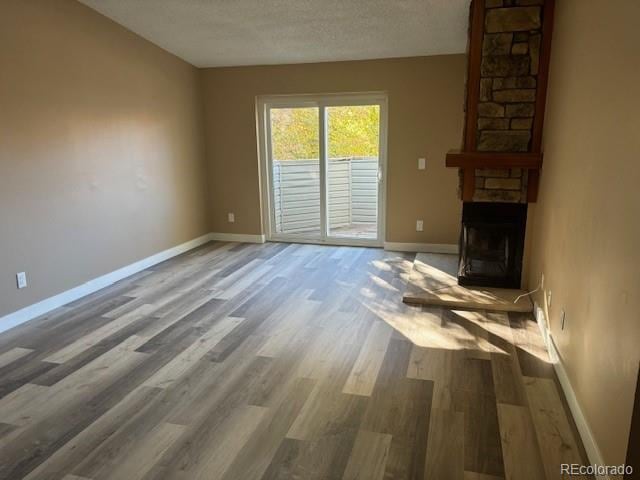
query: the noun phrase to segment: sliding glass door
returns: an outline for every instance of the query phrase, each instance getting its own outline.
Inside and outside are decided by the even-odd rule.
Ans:
[[[327,174],[328,236],[333,237],[377,240],[378,230],[378,204],[380,161],[379,151],[380,127],[380,105],[364,105],[330,106],[325,108],[326,118],[326,139],[328,163]]]
[[[356,95],[342,96],[261,98],[259,104],[263,191],[263,214],[268,238],[273,240],[362,245],[383,245],[384,162],[386,99],[383,95]]]
[[[271,143],[271,186],[273,193],[273,233],[279,235],[319,237],[321,230],[321,207],[319,113],[319,107],[284,107],[270,109]]]

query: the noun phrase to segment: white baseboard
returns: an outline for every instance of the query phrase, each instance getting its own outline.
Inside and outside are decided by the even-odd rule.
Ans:
[[[557,376],[570,409],[590,463],[592,465],[605,465],[603,457],[578,401],[568,376],[561,357],[556,347],[551,333],[548,329],[544,310],[534,301],[534,310],[536,319],[546,345]],[[610,480],[609,475],[596,475],[596,480]]]
[[[60,307],[97,291],[125,278],[152,266],[209,242],[212,234],[207,234],[166,250],[91,280],[83,284],[26,307],[0,318],[0,333],[40,316]]]
[[[265,235],[244,234],[224,233],[211,233],[210,236],[211,240],[220,241],[230,242],[253,243],[265,243]]]
[[[89,281],[83,284],[26,307],[0,318],[0,333],[47,313],[57,308],[86,296],[145,269],[211,241],[215,240],[220,241],[254,243],[265,243],[265,235],[251,235],[216,233],[209,233],[141,260]]]
[[[550,354],[552,353],[549,344],[550,342],[549,331],[547,327],[546,318],[544,311],[538,304],[539,303],[533,301],[534,307],[533,312],[545,344]],[[555,362],[555,361],[552,357],[552,361]],[[531,297],[532,301],[534,299]]]
[[[417,243],[386,242],[384,242],[384,250],[406,252],[429,253],[437,253],[458,254],[458,244],[439,244]]]

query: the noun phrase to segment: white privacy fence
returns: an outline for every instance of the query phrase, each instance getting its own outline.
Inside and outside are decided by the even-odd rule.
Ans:
[[[375,224],[377,219],[378,159],[374,157],[351,157],[347,158],[330,158],[328,164],[328,202],[329,224],[331,229],[349,226],[355,224]],[[308,160],[273,160],[273,182],[276,231],[280,233],[300,233],[320,229],[320,195],[319,162],[316,158]]]

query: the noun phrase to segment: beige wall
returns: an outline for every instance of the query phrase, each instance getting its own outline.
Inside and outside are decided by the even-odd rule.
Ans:
[[[16,310],[128,264],[208,232],[204,176],[204,143],[202,135],[202,103],[199,71],[77,2],[62,0],[0,0],[0,316]],[[16,290],[15,272],[27,271],[29,288]]]
[[[553,336],[580,404],[607,464],[621,464],[625,457],[640,351],[640,183],[640,45],[637,34],[640,17],[640,2],[630,1],[565,0],[557,2],[544,139],[544,164],[539,201],[530,214],[532,232],[529,285],[536,286],[544,272],[546,292],[553,292],[548,316]],[[561,331],[560,318],[563,308],[566,312],[566,327]],[[542,295],[536,299],[542,305]]]
[[[389,105],[388,134],[387,241],[401,242],[458,243],[461,202],[457,198],[457,171],[443,166],[447,149],[460,147],[462,137],[465,55],[452,55],[400,59],[275,66],[206,69],[204,75],[206,106],[207,154],[210,172],[212,231],[228,233],[262,234],[260,215],[259,168],[257,152],[255,102],[258,95],[387,91]],[[417,170],[417,158],[427,156],[427,170]],[[415,232],[416,219],[424,219],[424,232]],[[227,212],[235,212],[235,224],[227,223]]]

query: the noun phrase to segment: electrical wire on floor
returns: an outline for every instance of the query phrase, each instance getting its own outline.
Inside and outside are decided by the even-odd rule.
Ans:
[[[516,298],[513,303],[515,304],[522,298],[526,296],[529,296],[537,292],[541,289],[541,282],[537,287],[537,288],[533,290],[522,294],[517,297]]]

